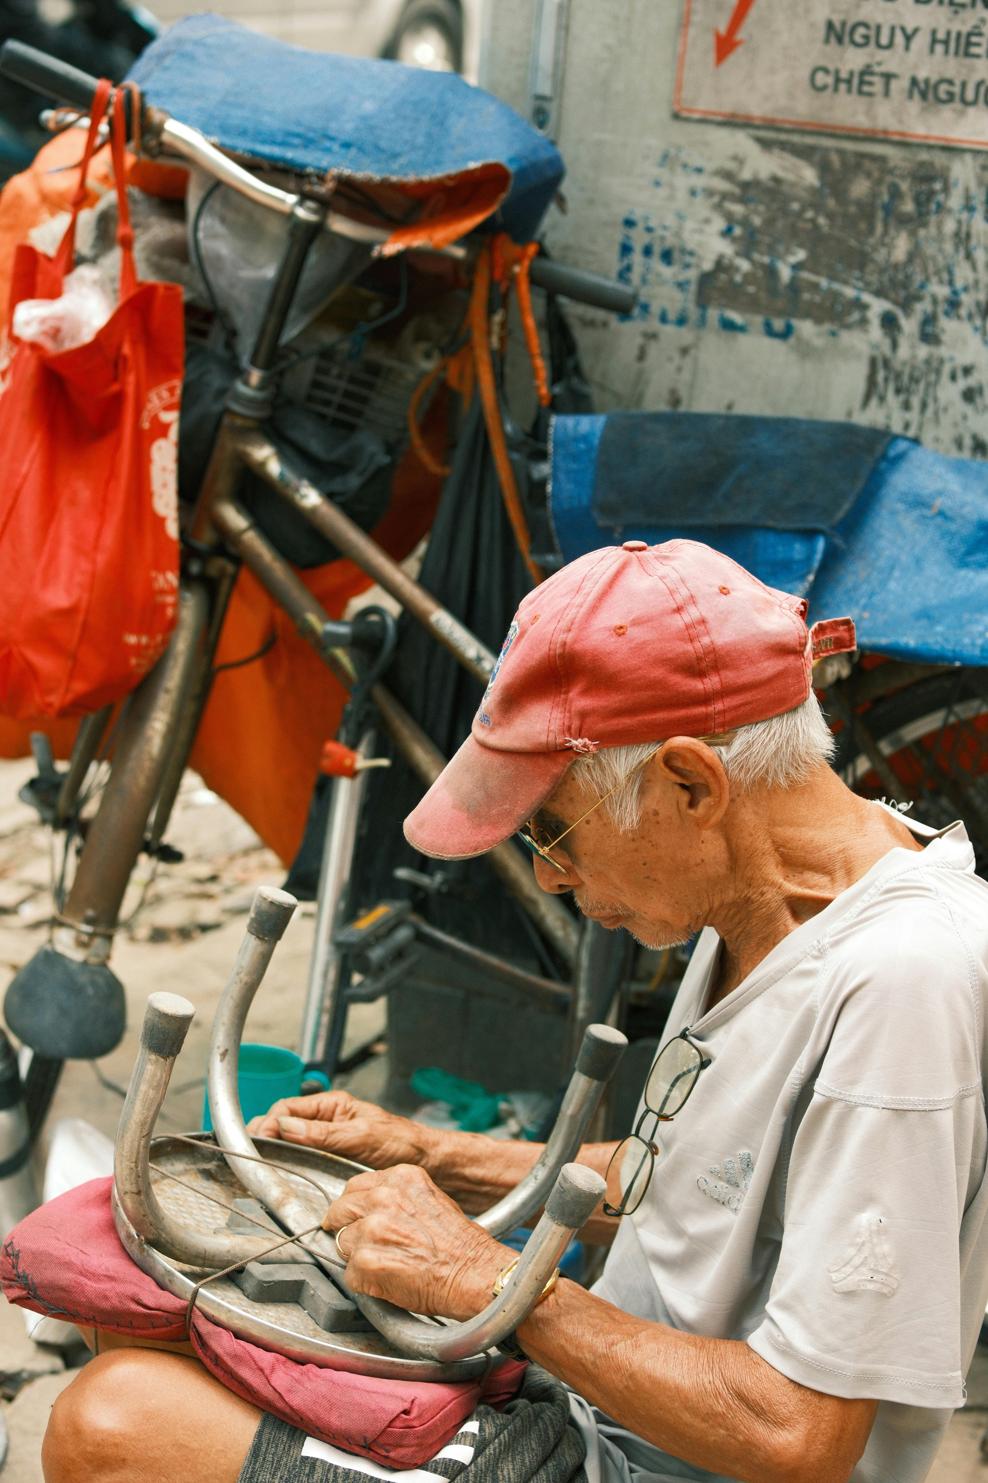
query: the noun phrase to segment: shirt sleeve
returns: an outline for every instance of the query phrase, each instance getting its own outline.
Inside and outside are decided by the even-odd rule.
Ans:
[[[955,1408],[964,1402],[964,1371],[981,1313],[972,1311],[970,1276],[964,1302],[965,1265],[986,1255],[985,1103],[977,1064],[980,1036],[971,1007],[969,978],[961,962],[952,983],[936,972],[928,940],[908,976],[879,974],[877,982],[858,985],[838,1023],[793,1138],[783,1205],[783,1231],[779,1259],[762,1321],[747,1340],[753,1350],[783,1374],[808,1387],[847,1398],[870,1398],[924,1407]]]

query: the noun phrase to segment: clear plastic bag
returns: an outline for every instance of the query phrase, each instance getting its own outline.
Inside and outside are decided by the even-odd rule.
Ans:
[[[22,300],[14,309],[12,324],[13,334],[18,340],[38,343],[48,352],[56,353],[77,347],[92,339],[113,313],[115,303],[96,266],[85,263],[73,270],[64,280],[63,293],[59,298]]]

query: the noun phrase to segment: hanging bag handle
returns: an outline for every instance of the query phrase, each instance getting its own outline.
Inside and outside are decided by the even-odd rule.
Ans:
[[[119,295],[122,302],[136,290],[137,280],[133,246],[134,237],[126,188],[126,155],[127,133],[125,90],[132,92],[132,106],[136,115],[139,105],[136,88],[126,84],[114,90],[109,80],[101,79],[96,88],[77,189],[71,204],[71,218],[55,259],[61,278],[66,277],[74,265],[76,228],[79,214],[88,201],[88,175],[101,124],[109,112],[110,118],[110,143],[118,210],[117,241],[121,251],[121,261]]]
[[[62,279],[71,271],[74,263],[76,229],[78,217],[88,200],[88,178],[91,161],[95,151],[100,128],[105,116],[113,85],[108,79],[101,79],[97,85],[90,114],[87,138],[81,161],[78,185],[72,200],[70,221],[54,259],[55,264]]]
[[[134,254],[134,237],[126,186],[126,155],[127,131],[125,90],[131,92],[131,104],[135,119],[139,116],[139,97],[135,86],[124,84],[116,89],[113,100],[111,127],[111,149],[118,208],[117,242],[121,250],[120,301],[128,298],[138,287]]]

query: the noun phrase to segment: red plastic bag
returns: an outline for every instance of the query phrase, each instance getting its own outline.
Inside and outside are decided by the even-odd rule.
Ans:
[[[182,296],[179,285],[137,281],[125,184],[124,96],[118,90],[113,107],[111,133],[121,253],[120,301],[106,323],[86,343],[56,353],[8,335],[0,356],[0,712],[20,718],[51,717],[93,711],[129,692],[161,656],[174,623],[178,592],[177,463],[178,412],[184,356]],[[86,179],[100,123],[108,111],[110,83],[99,83],[71,219],[58,253],[51,259],[26,244],[18,248],[12,279],[10,313],[24,299],[57,299],[73,264],[76,219],[86,200]]]

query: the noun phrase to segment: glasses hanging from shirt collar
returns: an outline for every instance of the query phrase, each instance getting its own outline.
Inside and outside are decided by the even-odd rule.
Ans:
[[[690,1038],[688,1028],[662,1046],[653,1063],[645,1085],[644,1106],[633,1133],[619,1144],[607,1166],[608,1185],[614,1172],[619,1172],[622,1192],[620,1202],[615,1206],[605,1199],[602,1207],[605,1214],[615,1217],[632,1214],[641,1205],[649,1185],[660,1148],[655,1139],[659,1123],[671,1121],[683,1107],[694,1089],[701,1073],[711,1062]]]

